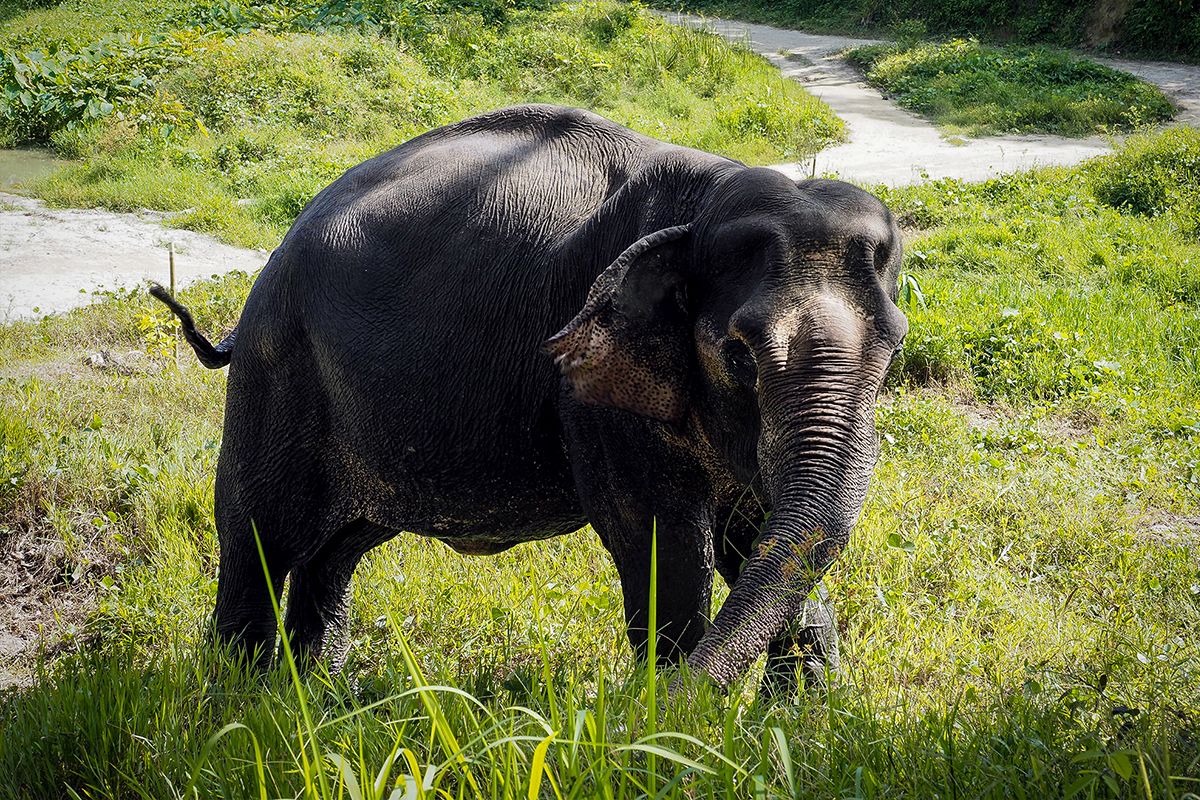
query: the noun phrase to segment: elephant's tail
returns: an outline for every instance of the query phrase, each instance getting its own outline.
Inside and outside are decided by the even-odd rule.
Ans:
[[[158,284],[151,284],[150,293],[169,308],[180,320],[182,333],[195,352],[199,360],[204,367],[212,369],[229,365],[237,332],[236,329],[220,343],[214,347],[204,335],[197,331],[192,317],[188,309],[177,301],[165,288]]]

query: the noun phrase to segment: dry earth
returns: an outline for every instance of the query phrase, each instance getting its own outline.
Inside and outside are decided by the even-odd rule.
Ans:
[[[0,192],[0,322],[62,312],[90,302],[93,290],[131,285],[150,279],[166,284],[169,280],[169,244],[175,245],[177,282],[181,286],[202,277],[236,270],[255,271],[265,263],[266,253],[232,247],[200,233],[163,227],[161,213],[122,214],[96,209],[49,209],[39,200]]]

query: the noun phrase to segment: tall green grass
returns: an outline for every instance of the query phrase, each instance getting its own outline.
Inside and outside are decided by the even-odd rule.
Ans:
[[[480,560],[459,556],[436,541],[405,535],[369,553],[356,574],[344,675],[245,674],[202,645],[218,567],[211,494],[224,392],[222,374],[146,358],[125,375],[83,367],[81,352],[156,348],[138,317],[157,313],[143,292],[124,292],[66,316],[0,327],[0,550],[42,548],[56,568],[41,587],[49,596],[87,598],[86,610],[63,620],[55,656],[24,656],[32,681],[0,694],[0,797],[407,797],[927,797],[1189,797],[1200,778],[1200,297],[1195,290],[1200,248],[1186,203],[1144,208],[1119,200],[1162,181],[1166,187],[1187,185],[1194,133],[1169,133],[1138,138],[1113,155],[1072,170],[1045,170],[972,185],[949,181],[882,191],[909,231],[904,304],[912,325],[908,343],[877,409],[882,455],[861,521],[827,582],[840,612],[845,673],[832,692],[776,704],[754,694],[756,674],[723,698],[699,684],[670,697],[671,673],[655,675],[633,663],[622,630],[620,587],[608,556],[589,529]],[[202,328],[220,332],[233,324],[249,279],[233,275],[183,292]]]
[[[1146,399],[1148,391],[1192,396],[1196,389],[1196,311],[1200,295],[1200,132],[1182,128],[1133,136],[1114,153],[1073,169],[1049,169],[972,184],[950,179],[902,189],[875,188],[906,224],[922,232],[906,251],[906,265],[925,295],[907,306],[913,330],[899,367],[906,380],[969,381],[973,394],[1019,402],[1031,399],[1069,404],[1080,397]]]

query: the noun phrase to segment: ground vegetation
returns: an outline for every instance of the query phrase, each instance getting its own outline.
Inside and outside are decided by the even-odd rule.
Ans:
[[[1002,134],[1039,133],[1073,136],[1126,132],[1168,120],[1176,113],[1173,105],[1157,88],[1130,75],[1059,49],[1014,46],[1000,47],[984,45],[977,40],[955,39],[945,43],[911,41],[865,46],[850,50],[845,57],[863,72],[868,81],[896,100],[899,105],[925,115],[949,133],[964,133],[974,136]]]
[[[899,299],[913,326],[877,408],[882,455],[862,519],[827,583],[840,612],[845,672],[831,691],[781,704],[753,694],[754,677],[723,698],[700,686],[670,699],[669,679],[633,665],[622,631],[619,585],[602,547],[592,532],[522,546],[490,559],[465,559],[435,541],[405,535],[370,553],[355,578],[351,657],[342,676],[299,676],[284,666],[264,677],[246,676],[201,645],[218,563],[210,492],[220,434],[224,376],[170,357],[169,320],[141,290],[112,293],[72,314],[0,327],[0,545],[30,586],[5,604],[76,598],[30,677],[0,694],[0,797],[892,797],[1187,797],[1200,787],[1200,152],[1200,133],[1182,129],[1136,136],[1114,154],[1071,169],[1042,170],[971,184],[948,180],[899,189],[875,188],[899,215],[909,242]],[[233,325],[252,278],[233,274],[183,291],[201,327],[218,337]]]
[[[758,163],[798,158],[842,137],[842,124],[826,106],[780,76],[766,61],[711,34],[672,27],[637,6],[609,2],[553,4],[539,2],[385,3],[333,0],[310,4],[241,4],[228,0],[210,5],[178,0],[150,0],[132,5],[111,0],[76,0],[11,20],[0,34],[5,90],[0,96],[0,131],[9,142],[42,141],[78,164],[33,188],[39,195],[64,206],[103,206],[116,210],[154,209],[175,214],[171,224],[212,233],[232,243],[271,248],[306,201],[348,167],[434,127],[486,110],[533,100],[586,107],[652,136]]]

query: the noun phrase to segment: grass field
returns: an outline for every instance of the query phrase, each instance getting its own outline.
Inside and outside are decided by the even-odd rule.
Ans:
[[[228,242],[272,248],[304,203],[345,169],[426,130],[487,110],[534,100],[586,107],[655,137],[762,164],[809,154],[842,137],[842,123],[822,104],[757,56],[714,35],[672,27],[634,5],[602,2],[560,4],[466,3],[435,13],[439,4],[369,4],[334,0],[313,6],[219,4],[212,7],[178,0],[129,5],[111,0],[88,0],[86,15],[64,5],[18,18],[0,36],[10,85],[22,90],[0,98],[0,130],[11,141],[47,141],[78,165],[33,188],[39,195],[64,206],[103,206],[118,210],[148,208],[180,213],[171,224],[215,234]],[[146,34],[129,34],[131,24]]]
[[[590,530],[474,560],[407,534],[372,552],[355,575],[350,659],[342,676],[246,675],[200,644],[218,567],[211,484],[220,438],[225,376],[167,356],[168,318],[142,291],[117,292],[68,315],[0,326],[0,590],[9,627],[47,634],[48,652],[2,668],[22,681],[0,692],[0,798],[832,797],[1177,798],[1200,796],[1200,213],[1200,133],[1185,129],[1132,136],[1115,154],[1074,169],[1046,170],[974,184],[949,181],[877,191],[899,215],[908,239],[901,297],[912,331],[877,408],[882,454],[862,521],[827,582],[840,614],[845,673],[830,692],[776,704],[754,696],[755,675],[724,698],[699,685],[677,700],[666,696],[670,679],[634,665],[622,629],[621,592],[609,558]],[[54,42],[64,56],[26,90],[58,111],[25,114],[19,92],[3,101],[8,138],[47,139],[81,165],[38,188],[63,203],[188,210],[175,221],[242,243],[272,245],[308,196],[349,164],[432,125],[521,98],[581,103],[655,135],[755,160],[811,151],[838,135],[838,121],[764,65],[712,37],[672,30],[630,7],[588,3],[566,6],[325,3],[305,12],[284,4],[74,3],[30,12],[0,5],[0,47],[19,57]],[[234,325],[253,277],[236,273],[183,291],[201,328],[218,337]],[[160,31],[137,40],[117,29]]]
[[[406,535],[372,552],[355,577],[351,658],[342,677],[244,676],[198,645],[215,590],[216,548],[210,498],[225,380],[184,360],[178,371],[160,358],[165,319],[142,292],[122,293],[67,316],[0,328],[1,538],[39,592],[58,601],[66,639],[41,663],[31,683],[6,690],[0,703],[0,797],[567,797],[1188,797],[1200,792],[1200,208],[1200,134],[1178,130],[1135,137],[1113,155],[1074,169],[1046,170],[972,185],[949,181],[881,192],[910,235],[901,299],[913,329],[877,412],[883,453],[862,520],[828,583],[840,613],[846,672],[830,693],[776,705],[753,697],[753,679],[724,698],[697,687],[684,703],[666,699],[666,681],[634,666],[623,638],[616,573],[590,531],[481,559],[462,558],[436,542]],[[183,292],[203,328],[218,334],[233,325],[250,279],[236,274]],[[107,370],[80,365],[84,352],[151,352]]]

